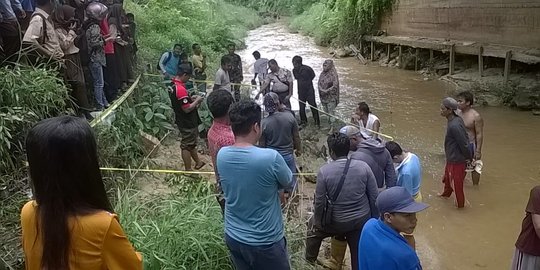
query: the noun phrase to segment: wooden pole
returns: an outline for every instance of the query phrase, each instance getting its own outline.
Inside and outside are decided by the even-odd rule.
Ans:
[[[375,42],[371,41],[371,59],[369,60],[374,61],[374,57],[375,53],[374,48],[374,43]]]
[[[399,50],[398,58],[399,68],[403,68],[402,65],[402,46],[400,45],[398,46]]]
[[[455,68],[455,46],[453,43],[450,48],[450,57],[449,70],[449,74],[452,75],[454,74]]]
[[[434,53],[433,49],[430,49],[429,53],[430,51],[430,60],[429,58],[430,63],[433,63],[434,59]]]
[[[479,48],[478,60],[479,76],[482,77],[483,77],[483,66],[484,68],[483,59],[483,48],[481,45]]]
[[[505,62],[504,75],[504,83],[507,83],[509,78],[511,65],[512,51],[507,51],[506,56]]]
[[[387,61],[386,63],[388,64],[390,60],[391,50],[391,45],[389,44],[387,44]]]
[[[415,71],[419,70],[418,69],[419,52],[419,50],[421,49],[417,48],[416,47],[415,58]]]

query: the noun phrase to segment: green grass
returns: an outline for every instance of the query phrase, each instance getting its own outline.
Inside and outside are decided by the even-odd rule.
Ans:
[[[223,220],[220,208],[211,190],[211,185],[205,180],[197,180],[201,182],[192,183],[188,192],[177,186],[171,186],[171,192],[167,194],[147,195],[135,190],[122,190],[117,192],[115,209],[120,217],[122,225],[126,233],[138,251],[143,253],[145,270],[186,269],[233,269],[224,241]]]

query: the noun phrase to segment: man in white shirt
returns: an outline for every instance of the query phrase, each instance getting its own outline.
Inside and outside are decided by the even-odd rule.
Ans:
[[[251,81],[252,85],[256,85],[256,80],[258,76],[259,79],[259,85],[262,86],[262,84],[266,78],[268,74],[268,59],[266,58],[261,58],[260,52],[256,51],[254,51],[252,55],[253,55],[256,61],[255,60],[254,67],[254,77]]]
[[[231,67],[231,59],[226,55],[221,58],[221,66],[216,73],[215,78],[214,87],[213,85],[213,90],[218,90],[220,89],[225,90],[231,93],[231,84],[230,82],[229,71]]]

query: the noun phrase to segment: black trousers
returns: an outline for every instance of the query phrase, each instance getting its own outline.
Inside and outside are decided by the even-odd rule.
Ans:
[[[301,90],[298,91],[299,95],[299,100],[302,102],[299,102],[300,114],[301,124],[302,122],[304,124],[308,122],[306,112],[306,104],[304,103],[308,103],[310,106],[315,107],[310,109],[314,120],[315,124],[319,126],[320,124],[319,114],[318,110],[317,110],[313,108],[317,108],[317,105],[315,99],[315,95],[314,90],[310,90],[306,91],[304,90],[300,91]]]
[[[308,228],[306,240],[306,252],[305,256],[307,261],[313,262],[317,259],[320,247],[323,239],[329,237],[345,238],[349,247],[351,259],[351,269],[356,270],[358,269],[358,251],[360,235],[364,225],[369,220],[370,216],[365,216],[356,221],[350,223],[345,226],[339,226],[343,228],[324,230],[316,229],[313,225],[313,218],[310,219],[308,223]]]
[[[19,30],[17,21],[5,21],[0,23],[0,62],[13,62],[17,60],[21,44],[20,41],[21,35]]]

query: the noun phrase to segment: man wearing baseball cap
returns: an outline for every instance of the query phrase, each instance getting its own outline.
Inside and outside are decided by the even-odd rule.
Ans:
[[[371,219],[364,225],[359,243],[359,265],[361,270],[421,270],[422,268],[420,261],[415,251],[400,233],[411,234],[415,229],[417,222],[416,213],[421,211],[429,207],[427,204],[415,202],[409,192],[403,187],[396,186],[387,189],[381,192],[377,198],[376,205],[380,213],[380,219]]]
[[[442,182],[444,183],[444,191],[438,195],[447,199],[455,190],[456,202],[456,206],[459,208],[463,208],[465,203],[465,198],[463,188],[463,184],[466,174],[466,167],[467,161],[471,159],[471,154],[469,148],[469,142],[467,132],[462,118],[457,115],[458,103],[455,99],[448,97],[443,99],[440,109],[440,114],[447,119],[447,128],[444,145],[446,161],[445,172]]]

